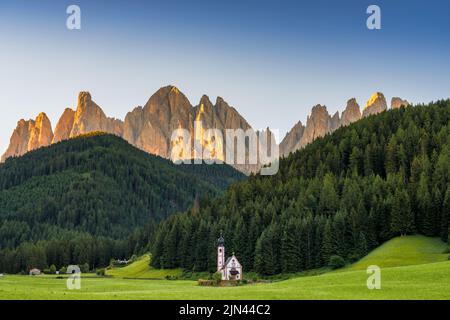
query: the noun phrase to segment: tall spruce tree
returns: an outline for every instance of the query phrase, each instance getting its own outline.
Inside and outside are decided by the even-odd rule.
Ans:
[[[391,204],[391,230],[394,234],[403,236],[413,232],[414,230],[414,219],[413,214],[411,211],[410,203],[410,199],[408,193],[404,190],[397,190],[390,200]]]

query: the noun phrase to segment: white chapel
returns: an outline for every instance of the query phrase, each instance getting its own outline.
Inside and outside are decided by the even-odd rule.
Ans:
[[[218,245],[217,269],[217,272],[220,272],[222,276],[222,280],[239,280],[243,279],[242,266],[234,254],[226,260],[225,259],[225,252],[224,239],[222,234],[217,241]]]

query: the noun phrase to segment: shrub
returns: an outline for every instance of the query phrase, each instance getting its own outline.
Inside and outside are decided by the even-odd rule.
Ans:
[[[218,285],[221,282],[222,278],[222,274],[219,272],[215,272],[212,276],[212,280],[216,282]]]
[[[84,264],[80,266],[80,271],[83,273],[88,273],[89,271],[89,264],[87,263]]]
[[[97,269],[96,272],[97,275],[100,276],[105,276],[106,272],[104,268],[100,268],[102,269]]]
[[[348,261],[351,263],[355,263],[356,262],[361,258],[360,255],[355,253],[356,254],[353,254],[348,257]]]
[[[49,269],[50,274],[55,274],[56,272],[56,266],[53,264],[52,264]]]
[[[332,269],[336,269],[341,268],[345,266],[345,261],[341,256],[337,255],[334,255],[330,257],[330,260],[329,265]]]
[[[198,281],[198,285],[201,286],[215,286],[217,285],[215,281],[211,280],[209,280],[199,279]]]
[[[60,268],[60,274],[65,274],[67,270],[68,269],[64,266]]]

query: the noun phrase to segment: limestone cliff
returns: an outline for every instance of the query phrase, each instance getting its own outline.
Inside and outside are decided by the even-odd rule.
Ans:
[[[284,155],[285,156],[289,155],[290,152],[294,151],[294,148],[298,142],[299,142],[303,135],[305,130],[305,125],[304,127],[300,120],[294,126],[286,135],[285,137],[280,144],[280,155]]]
[[[45,113],[42,112],[37,116],[35,120],[28,120],[26,121],[22,119],[18,122],[16,128],[11,136],[8,148],[1,158],[1,161],[5,161],[8,157],[15,156],[20,156],[26,153],[26,152],[50,145],[53,139],[53,134],[50,121]]]
[[[74,121],[75,111],[70,108],[66,108],[60,118],[56,125],[53,139],[53,143],[56,143],[70,138],[70,133],[71,133]]]
[[[401,107],[402,106],[406,107],[410,105],[408,101],[406,100],[404,100],[398,97],[393,97],[391,100],[391,109],[397,109]]]
[[[361,114],[360,107],[357,102],[355,98],[354,98],[347,100],[347,105],[345,109],[342,113],[342,116],[340,121],[340,125],[342,126],[346,126],[352,123],[361,119]]]
[[[375,92],[367,102],[365,107],[363,111],[363,117],[367,117],[368,116],[377,114],[386,110],[387,110],[387,105],[386,100],[383,94],[379,92]]]

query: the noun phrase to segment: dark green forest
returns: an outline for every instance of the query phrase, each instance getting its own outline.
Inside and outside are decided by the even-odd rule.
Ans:
[[[159,221],[177,212],[183,211],[199,202],[201,198],[220,194],[232,182],[244,179],[243,175],[227,165],[216,166],[204,165],[176,165],[165,159],[147,154],[115,136],[99,133],[94,133],[65,141],[28,153],[21,157],[8,159],[5,163],[0,165],[0,271],[13,273],[27,270],[32,267],[45,268],[53,264],[58,268],[71,264],[88,264],[91,269],[108,265],[111,258],[124,258],[145,250]]]
[[[355,261],[377,246],[395,236],[417,233],[439,237],[448,242],[450,206],[450,100],[428,104],[392,110],[368,117],[317,140],[301,150],[281,160],[279,174],[272,176],[252,175],[248,180],[232,185],[224,195],[214,199],[204,199],[199,206],[170,217],[158,227],[152,247],[153,258],[151,264],[157,268],[171,268],[178,267],[198,271],[208,270],[212,272],[216,271],[216,241],[221,229],[224,233],[227,252],[234,251],[246,270],[252,270],[265,275],[294,272],[327,266],[332,258],[340,257],[348,262]]]

